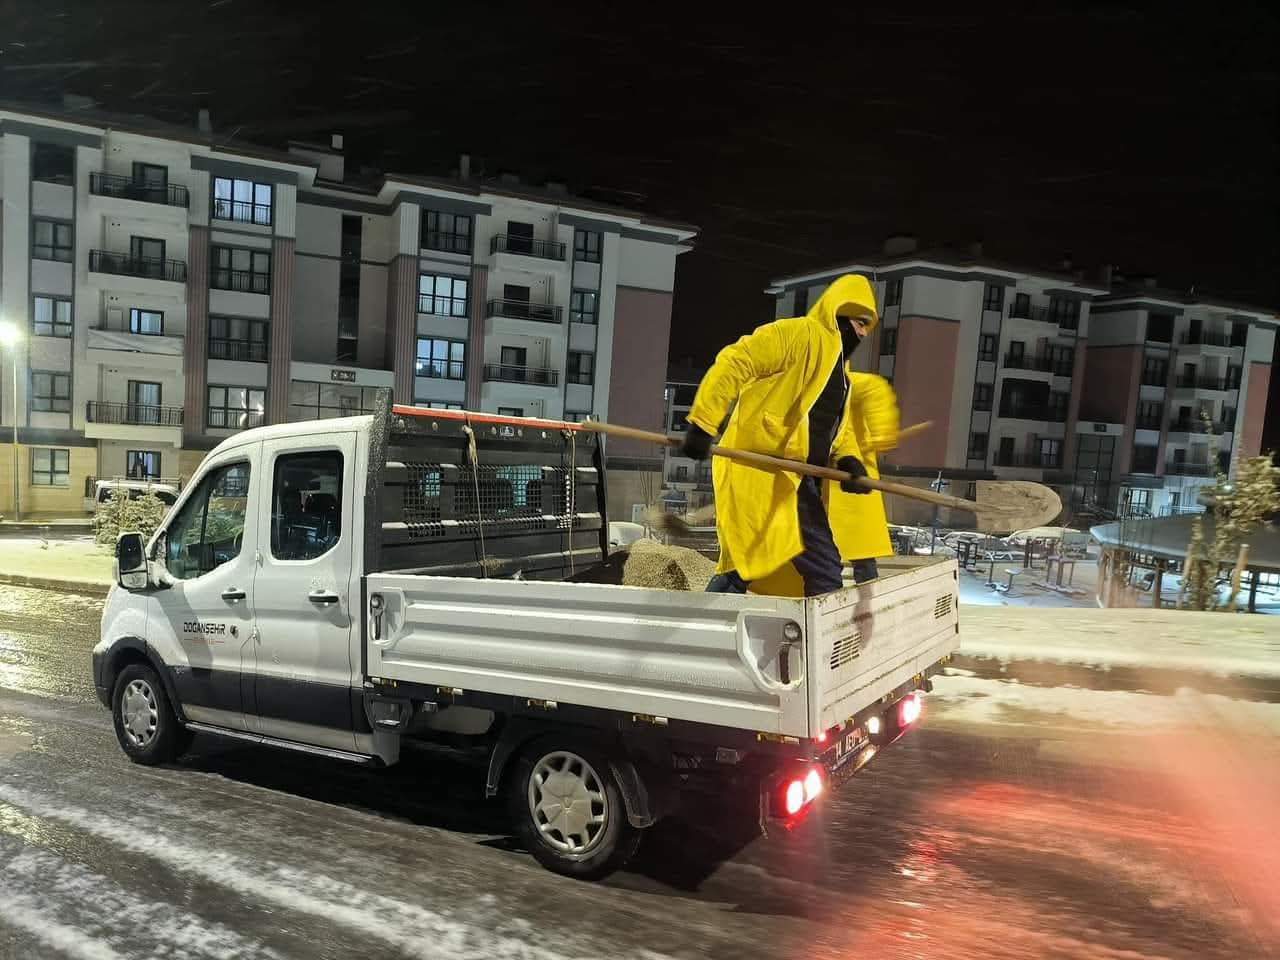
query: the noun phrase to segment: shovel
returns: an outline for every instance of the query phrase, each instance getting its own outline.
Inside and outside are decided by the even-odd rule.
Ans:
[[[1008,533],[1018,530],[1047,525],[1061,513],[1061,499],[1051,488],[1029,481],[976,481],[977,500],[971,500],[881,479],[861,477],[856,480],[857,487],[970,513],[975,516],[979,533]],[[851,475],[837,469],[754,452],[713,445],[710,453],[770,472],[786,472],[844,483]],[[588,420],[579,424],[580,429],[616,437],[650,442],[669,447],[679,447],[683,440],[662,433]],[[924,423],[899,431],[899,439],[918,433],[931,425]]]

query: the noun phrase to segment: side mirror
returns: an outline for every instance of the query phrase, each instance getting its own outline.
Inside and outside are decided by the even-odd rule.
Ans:
[[[136,532],[121,534],[118,540],[116,550],[117,582],[123,589],[132,591],[145,589],[148,585],[148,574],[142,535]]]

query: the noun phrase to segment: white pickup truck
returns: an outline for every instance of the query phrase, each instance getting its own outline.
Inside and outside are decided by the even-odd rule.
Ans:
[[[667,592],[598,582],[609,568],[603,439],[572,424],[396,406],[369,416],[271,426],[238,433],[210,452],[149,545],[137,534],[122,535],[93,661],[95,684],[127,756],[146,765],[173,760],[197,731],[364,764],[394,764],[407,737],[488,747],[487,794],[507,797],[522,842],[548,869],[591,879],[617,869],[634,853],[641,833],[694,794],[748,802],[764,828],[806,815],[817,796],[859,769],[917,720],[929,679],[959,646],[955,561],[905,557],[882,560],[880,580],[814,599]]]

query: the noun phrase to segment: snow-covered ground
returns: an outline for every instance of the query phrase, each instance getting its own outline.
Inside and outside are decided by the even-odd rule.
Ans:
[[[112,555],[110,551],[86,539],[73,540],[30,538],[6,538],[0,542],[0,576],[15,576],[41,579],[73,581],[94,584],[109,584],[111,580]]]

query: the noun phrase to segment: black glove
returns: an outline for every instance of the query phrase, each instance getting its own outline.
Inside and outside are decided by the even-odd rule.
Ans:
[[[680,450],[681,456],[697,461],[704,461],[708,459],[713,441],[713,437],[697,426],[689,423],[685,438]]]
[[[836,465],[838,469],[850,475],[849,479],[842,481],[840,486],[843,492],[856,494],[866,494],[872,491],[856,484],[857,478],[869,476],[866,468],[858,458],[851,456],[847,456],[840,459]]]

